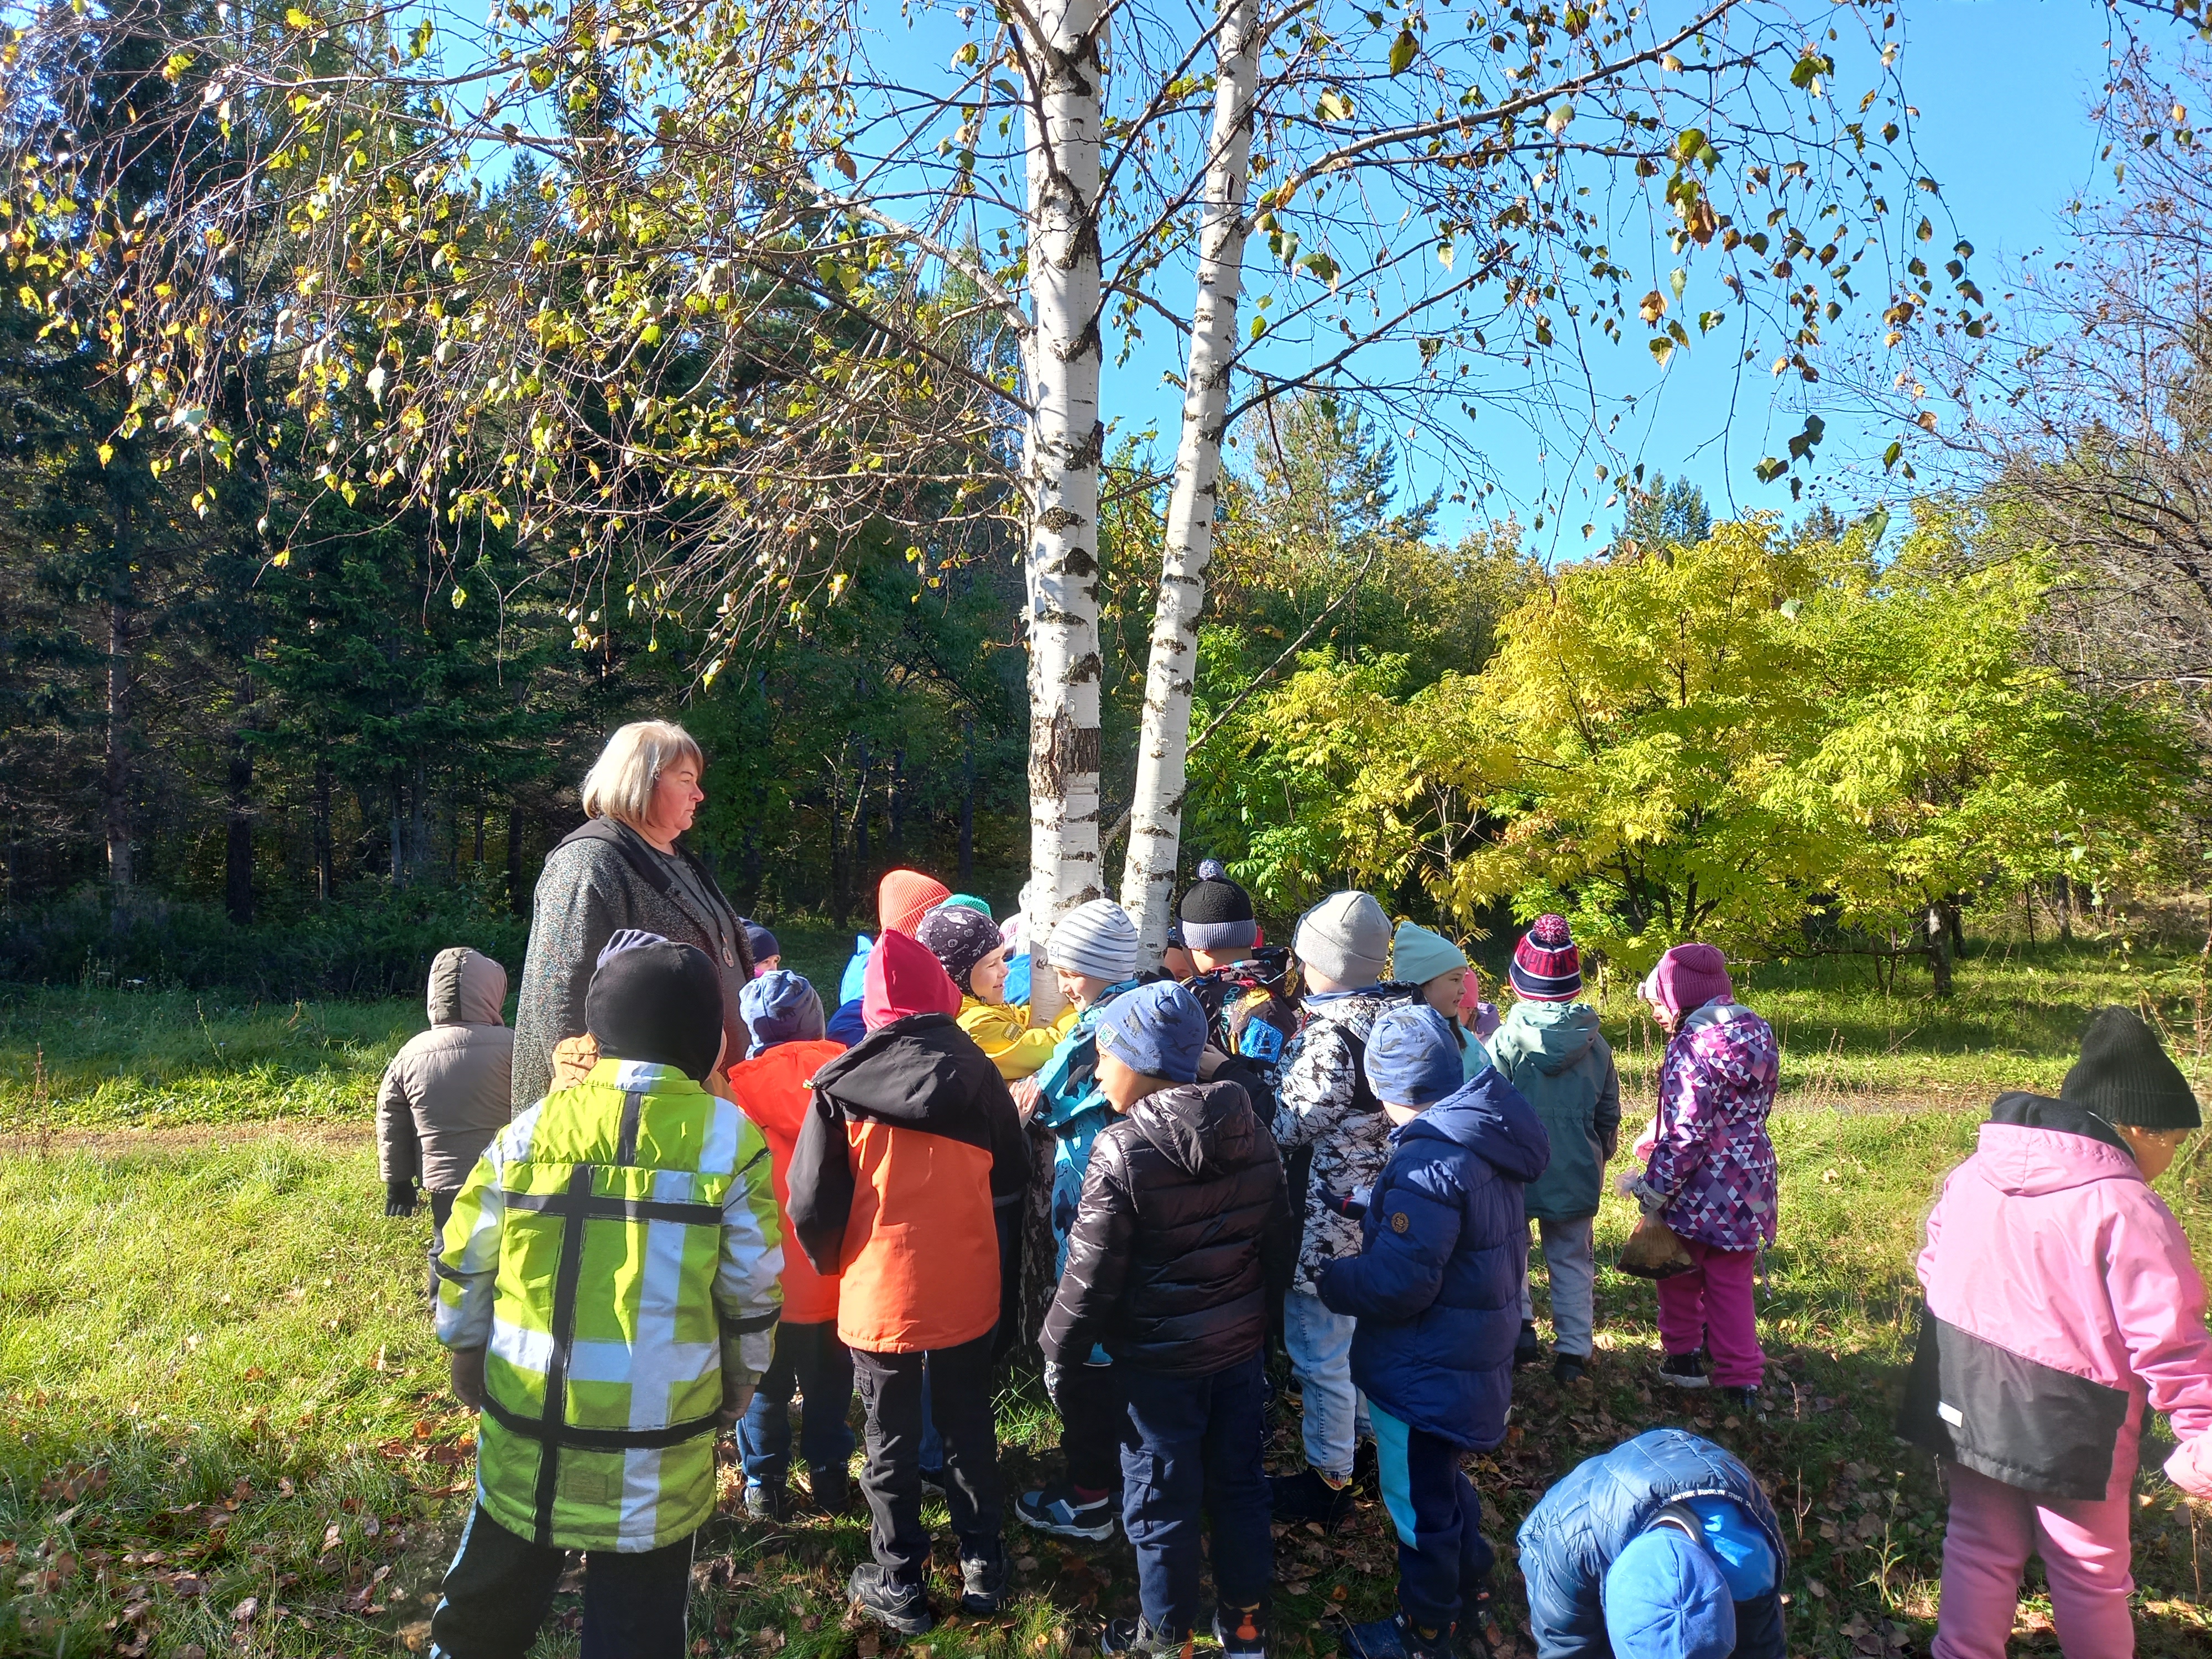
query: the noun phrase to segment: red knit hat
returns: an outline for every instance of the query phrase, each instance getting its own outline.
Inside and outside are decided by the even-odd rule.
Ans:
[[[879,883],[878,905],[879,926],[884,931],[914,937],[922,915],[951,896],[951,890],[940,882],[918,872],[896,868],[885,873]]]
[[[1568,1001],[1582,994],[1583,982],[1578,946],[1574,943],[1567,920],[1558,914],[1540,915],[1516,945],[1509,970],[1509,977],[1516,993],[1524,999],[1540,1001]]]
[[[1689,942],[1674,946],[1662,955],[1644,988],[1646,999],[1668,1013],[1679,1017],[1716,1000],[1733,998],[1733,987],[1723,953],[1717,947],[1700,942]]]
[[[872,949],[865,970],[862,1009],[864,1024],[871,1032],[901,1018],[923,1013],[958,1014],[962,996],[934,953],[902,933],[886,931]]]

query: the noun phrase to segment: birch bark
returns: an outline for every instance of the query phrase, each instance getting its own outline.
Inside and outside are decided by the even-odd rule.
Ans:
[[[1261,40],[1259,0],[1224,0],[1220,14],[1214,106],[1198,246],[1197,285],[1177,456],[1166,522],[1121,902],[1138,927],[1144,961],[1157,964],[1164,948],[1179,854],[1199,619],[1212,550],[1247,226],[1244,214]]]
[[[1028,903],[1033,950],[1042,951],[1058,917],[1099,893],[1100,672],[1097,631],[1099,471],[1104,434],[1100,416],[1100,246],[1097,219],[1100,186],[1101,24],[1097,0],[1047,0],[1031,13],[1022,40],[1032,92],[1027,136],[1030,288],[1035,319],[1027,346],[1027,371],[1034,413],[1026,434],[1023,471],[1029,521],[1026,570],[1030,648],[1031,878]],[[1033,982],[1032,1019],[1056,1015],[1060,1002],[1050,972],[1038,971]]]

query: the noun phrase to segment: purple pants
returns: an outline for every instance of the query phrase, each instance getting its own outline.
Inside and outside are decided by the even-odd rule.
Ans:
[[[1711,1357],[1711,1382],[1717,1387],[1759,1388],[1764,1377],[1764,1355],[1757,1336],[1753,1291],[1756,1250],[1727,1250],[1691,1238],[1683,1243],[1697,1265],[1692,1270],[1656,1281],[1658,1324],[1663,1348],[1669,1356],[1686,1354],[1706,1346]]]

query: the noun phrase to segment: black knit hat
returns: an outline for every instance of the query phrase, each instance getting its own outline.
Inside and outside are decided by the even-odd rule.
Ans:
[[[1259,935],[1254,911],[1246,890],[1228,878],[1224,865],[1218,860],[1208,859],[1199,864],[1199,879],[1185,893],[1177,909],[1186,948],[1207,951],[1251,947]]]
[[[2107,1122],[2156,1131],[2193,1129],[2202,1125],[2197,1103],[2185,1078],[2166,1052],[2152,1028],[2135,1011],[2114,1005],[2099,1012],[2084,1034],[2080,1060],[2064,1079],[2059,1098],[2099,1115]]]
[[[724,1013],[720,973],[703,952],[692,945],[654,939],[602,954],[586,994],[586,1025],[604,1056],[671,1065],[696,1081],[705,1081],[714,1065],[724,1035]]]

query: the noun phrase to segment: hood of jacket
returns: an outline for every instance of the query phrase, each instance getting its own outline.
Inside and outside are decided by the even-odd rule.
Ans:
[[[1595,1010],[1581,1003],[1543,1003],[1524,1000],[1513,1005],[1508,1021],[1526,1032],[1535,1046],[1530,1057],[1540,1073],[1554,1076],[1571,1068],[1589,1053],[1600,1035],[1601,1023]]]
[[[1195,1177],[1218,1177],[1251,1160],[1260,1128],[1245,1090],[1236,1082],[1183,1085],[1157,1092],[1138,1102],[1127,1115],[1146,1140],[1178,1169]]]
[[[439,952],[432,964],[426,988],[427,1012],[432,1025],[474,1024],[503,1024],[502,1010],[507,988],[507,971],[498,963],[470,947],[450,947]]]
[[[1456,1091],[1392,1132],[1394,1146],[1426,1139],[1451,1142],[1485,1159],[1508,1178],[1527,1183],[1541,1175],[1550,1162],[1550,1141],[1547,1131],[1519,1091],[1494,1068],[1486,1068]]]
[[[923,1127],[949,1106],[967,1106],[985,1089],[984,1077],[999,1083],[995,1066],[949,1014],[932,1012],[908,1016],[877,1029],[815,1074],[812,1086],[852,1114],[894,1124]]]
[[[817,1073],[847,1052],[843,1046],[827,1038],[778,1043],[759,1055],[727,1066],[725,1072],[739,1107],[761,1127],[787,1144],[796,1137],[811,1100],[808,1085]]]
[[[2002,1095],[1978,1133],[1978,1150],[1987,1177],[2003,1193],[2018,1195],[2037,1195],[2068,1190],[2097,1181],[2116,1179],[2142,1180],[2140,1168],[2112,1127],[2076,1105],[2024,1092]]]

